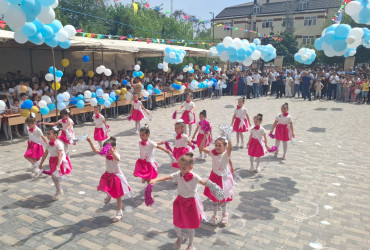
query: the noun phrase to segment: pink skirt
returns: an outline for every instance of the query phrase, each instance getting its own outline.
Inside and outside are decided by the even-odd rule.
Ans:
[[[97,141],[103,141],[107,139],[108,137],[104,132],[103,128],[95,128],[94,133],[94,140]]]
[[[189,149],[186,147],[181,147],[179,148],[175,147],[172,154],[173,154],[174,158],[178,161],[179,158],[184,155],[188,152],[189,152]],[[179,166],[177,162],[176,163],[172,163],[172,167],[175,168],[179,168]]]
[[[62,130],[62,132],[60,136],[58,137],[63,143],[70,144],[70,140],[68,140],[66,134],[64,130]]]
[[[214,202],[227,202],[232,201],[232,198],[228,198],[227,200],[223,199],[222,201],[219,201],[212,193],[208,187],[205,187],[204,191],[204,195]],[[209,175],[209,180],[210,180],[215,183],[221,188],[223,188],[222,176],[220,176],[214,173],[212,169],[210,176]]]
[[[173,204],[173,224],[177,227],[184,229],[195,229],[199,228],[202,220],[201,214],[198,213],[196,202],[194,197],[187,198],[181,197],[183,196],[178,195]]]
[[[246,132],[249,131],[248,126],[248,124],[247,119],[244,119],[244,123],[242,127],[240,127],[241,121],[241,120],[242,119],[236,118],[234,122],[233,131],[237,132],[238,133]]]
[[[132,115],[132,119],[135,121],[141,121],[144,117],[143,112],[141,110],[135,109],[134,108]]]
[[[28,144],[27,149],[24,155],[24,157],[34,159],[37,161],[42,157],[44,153],[43,146],[32,141],[28,141]]]
[[[67,155],[66,158],[66,159],[68,163],[67,167],[66,165],[63,161],[61,162],[60,171],[61,172],[59,172],[61,176],[64,175],[66,175],[70,173],[72,169],[72,167],[69,159]],[[49,160],[50,174],[54,173],[57,170],[58,156],[54,156],[56,157],[50,157]]]
[[[265,153],[263,148],[261,144],[258,139],[252,137],[248,148],[248,155],[254,157],[261,157],[265,155]]]
[[[181,118],[184,122],[186,124],[195,124],[196,122],[195,115],[194,113],[187,110],[185,110],[181,117]],[[189,115],[192,115],[193,116],[193,120],[191,123]]]
[[[278,124],[276,128],[275,137],[276,140],[284,141],[288,141],[290,140],[289,133],[288,125],[286,124]]]
[[[203,140],[205,134],[198,133],[196,143],[199,148]],[[211,143],[211,138],[210,134],[206,134],[208,135],[208,137],[205,142],[205,146],[203,147],[208,147]]]
[[[98,191],[102,191],[108,194],[113,198],[116,199],[122,197],[124,194],[122,186],[121,180],[118,176],[113,173],[109,173],[106,171],[101,177],[99,184],[97,188]],[[129,190],[131,190],[130,187]]]
[[[157,163],[155,163],[156,167],[152,166],[152,164],[144,159],[138,159],[136,162],[135,166],[134,175],[135,176],[139,177],[145,180],[150,180],[155,179],[158,175],[157,169],[158,167]]]

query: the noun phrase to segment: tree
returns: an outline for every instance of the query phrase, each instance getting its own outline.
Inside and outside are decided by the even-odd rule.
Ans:
[[[276,48],[277,54],[278,55],[284,56],[284,65],[288,64],[294,64],[294,55],[298,50],[298,45],[297,38],[292,34],[285,31],[281,33],[278,36],[284,39],[281,41],[271,40],[271,45],[272,45]],[[271,31],[270,36],[274,36],[274,35],[273,31],[272,33]]]

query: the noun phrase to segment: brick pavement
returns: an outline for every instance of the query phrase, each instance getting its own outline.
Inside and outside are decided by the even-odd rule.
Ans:
[[[294,121],[297,139],[295,145],[289,145],[288,160],[275,159],[271,154],[260,162],[264,170],[258,174],[248,173],[249,159],[245,149],[235,149],[232,154],[237,185],[235,200],[229,205],[230,221],[226,226],[213,226],[203,223],[196,232],[195,245],[196,249],[309,249],[313,248],[348,249],[368,249],[370,245],[370,198],[368,192],[370,185],[366,177],[370,175],[369,164],[369,106],[321,101],[306,102],[296,99],[277,100],[269,97],[245,102],[251,117],[258,113],[264,113],[263,127],[270,129],[282,103],[288,100]],[[137,155],[139,136],[133,134],[133,125],[122,116],[108,122],[112,129],[111,135],[118,136],[118,149],[122,157],[121,167],[135,193],[134,198],[123,200],[124,218],[120,223],[112,224],[109,219],[115,214],[115,203],[103,204],[104,194],[95,190],[100,176],[105,171],[104,160],[91,153],[87,142],[81,142],[72,149],[71,161],[74,169],[68,181],[63,183],[65,195],[61,201],[51,202],[51,197],[55,191],[51,179],[44,176],[33,182],[29,177],[28,164],[23,158],[26,145],[25,138],[16,140],[12,143],[1,142],[0,193],[0,249],[171,249],[176,238],[172,223],[172,202],[175,197],[175,185],[170,182],[158,183],[154,189],[155,204],[149,208],[145,206],[143,198],[145,185],[132,175]],[[236,97],[222,97],[222,99],[196,100],[197,112],[206,109],[211,123],[215,129],[221,123],[230,123],[233,109],[237,105]],[[150,122],[152,140],[159,141],[173,139],[173,108],[154,110],[154,120]],[[162,152],[157,150],[160,175],[171,173],[169,157]],[[206,179],[210,171],[210,160],[196,162],[195,171]],[[92,136],[94,127],[91,123],[75,127],[77,136],[87,132]],[[211,214],[211,203],[204,198],[201,187],[200,192],[207,214]]]

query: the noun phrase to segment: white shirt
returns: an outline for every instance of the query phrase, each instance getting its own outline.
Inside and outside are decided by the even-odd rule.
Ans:
[[[260,74],[255,74],[253,75],[254,83],[259,83],[261,77]]]
[[[226,174],[226,172],[229,166],[229,157],[226,150],[224,153],[223,153],[216,156],[210,151],[209,155],[211,156],[212,160],[212,169],[214,173],[220,176]]]
[[[276,118],[276,121],[278,121],[278,124],[288,124],[292,122],[293,122],[292,117],[290,115],[286,116],[283,116],[283,114],[279,114]]]
[[[253,85],[253,81],[252,77],[248,76],[247,75],[246,80],[248,86],[252,86]]]
[[[264,129],[261,125],[259,130],[253,129],[251,130],[251,134],[252,138],[254,138],[260,140],[264,139],[264,136],[266,133],[265,129]]]
[[[198,188],[198,184],[201,179],[202,178],[198,175],[192,172],[191,172],[193,175],[193,179],[187,182],[184,179],[180,171],[173,173],[171,175],[172,180],[178,183],[177,186],[177,194],[185,198],[190,198],[195,196],[197,192]]]
[[[64,148],[63,144],[60,140],[56,139],[58,140],[55,140],[55,144],[56,145],[52,146],[48,143],[46,147],[46,148],[48,151],[50,157],[58,157],[59,155],[59,151],[62,150],[64,154]]]
[[[148,140],[146,145],[142,145],[141,142],[139,142],[140,156],[141,159],[146,159],[148,163],[150,161],[154,158],[155,150],[156,146],[157,148],[157,143],[154,142],[150,140]]]
[[[108,173],[112,173],[117,174],[119,173],[119,161],[115,160],[113,156],[113,160],[110,160],[106,159],[106,170]],[[116,150],[116,156],[117,156],[119,160],[120,158],[120,156],[118,152]],[[105,157],[107,156],[102,156]]]
[[[142,103],[143,102],[139,101],[137,103],[134,101],[133,100],[132,104],[134,108],[134,109],[138,110],[142,110]]]
[[[44,142],[41,137],[43,136],[43,134],[40,128],[36,126],[35,125],[33,133],[29,129],[29,128],[27,129],[29,137],[28,141],[32,141],[38,144],[45,144],[42,142]]]
[[[329,82],[332,84],[337,84],[339,81],[339,76],[337,75],[332,75],[331,77],[330,75]]]
[[[186,134],[182,134],[180,139],[176,139],[175,137],[175,146],[176,148],[187,147],[188,145],[188,143],[187,143],[189,139],[189,138]]]
[[[92,118],[95,124],[96,129],[97,128],[101,128],[105,127],[104,120],[105,122],[105,119],[103,115],[101,113],[97,119],[95,113]]]
[[[116,80],[111,80],[110,83],[110,88],[111,90],[113,85],[117,85],[117,86],[121,84]]]
[[[238,118],[242,120],[246,119],[246,115],[248,114],[247,110],[244,106],[239,109],[236,108],[234,111],[234,113],[236,116]]]
[[[108,80],[104,81],[102,80],[100,83],[101,88],[104,84],[105,88],[107,88],[111,85],[110,84]]]
[[[268,85],[269,84],[268,81],[268,77],[264,77],[263,79],[262,77],[263,83],[263,85]]]
[[[61,119],[58,121],[60,125],[61,123],[63,130],[67,130],[68,126],[69,128],[70,123],[72,123],[72,127],[71,127],[70,131],[73,131],[73,124],[74,124],[72,119],[70,117],[69,119],[68,117],[67,122],[63,123],[63,120]]]
[[[294,81],[292,77],[287,77],[286,80],[286,86],[290,87],[292,82]]]
[[[295,75],[294,81],[296,81],[293,83],[297,84],[300,84],[300,76],[299,75]]]
[[[195,109],[195,105],[194,102],[190,101],[192,102],[186,103],[188,102],[185,102],[181,105],[186,109],[184,110],[191,111],[194,107]]]

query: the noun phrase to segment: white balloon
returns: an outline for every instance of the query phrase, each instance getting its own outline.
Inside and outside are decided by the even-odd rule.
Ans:
[[[261,52],[257,50],[256,50],[252,53],[251,58],[254,60],[258,60],[261,56]]]
[[[63,29],[61,29],[56,35],[57,40],[60,42],[65,42],[68,38],[68,33]]]
[[[5,102],[1,100],[0,101],[0,111],[1,111],[5,110],[6,106]]]
[[[224,52],[221,52],[220,56],[220,60],[224,61],[228,61],[229,59],[229,55],[227,51],[222,51]]]
[[[169,53],[169,57],[171,58],[175,58],[176,56],[175,51],[174,53],[173,51]]]
[[[104,73],[106,76],[110,76],[112,73],[113,72],[109,69],[105,69]]]
[[[232,43],[236,48],[237,50],[241,48],[242,44],[242,42],[240,38],[234,38],[233,42]]]
[[[356,40],[357,39],[353,36],[348,36],[346,39],[346,43],[349,44],[353,44]]]
[[[345,8],[345,11],[348,15],[353,16],[357,16],[361,10],[362,8],[362,6],[360,2],[358,1],[352,1],[348,3]]]
[[[179,79],[182,80],[183,80],[184,76],[183,78],[183,75],[179,75]]]
[[[16,31],[15,33],[14,31],[14,38],[17,43],[23,44],[27,42],[28,41],[28,37],[25,35],[20,31]]]
[[[92,98],[90,101],[90,105],[93,106],[97,106],[98,103],[96,98]]]
[[[45,76],[45,80],[48,81],[52,81],[54,79],[53,74],[49,73],[48,72]]]
[[[135,71],[139,71],[140,70],[140,66],[139,65],[135,65],[134,68]]]
[[[129,101],[130,99],[131,101],[132,97],[131,93],[127,92],[129,93],[127,93],[124,95],[124,99]]]
[[[70,98],[70,94],[68,92],[64,92],[63,95],[65,96],[65,100],[68,101]]]
[[[250,47],[250,44],[248,40],[244,39],[242,41],[242,47],[246,49],[247,51]]]
[[[109,98],[109,94],[108,93],[104,93],[102,96],[102,97],[104,100],[108,100]]]
[[[352,28],[350,31],[349,36],[351,36],[355,37],[356,40],[361,39],[363,36],[363,29],[361,28]]]
[[[253,62],[252,58],[251,57],[247,57],[243,62],[243,65],[246,66],[250,66]]]
[[[306,61],[308,58],[308,56],[306,54],[301,56],[302,61]]]
[[[1,16],[7,12],[9,7],[9,5],[7,1],[5,0],[0,0],[0,16]]]
[[[228,36],[224,38],[223,41],[224,46],[227,48],[231,45],[232,45],[233,39],[230,37]]]
[[[206,70],[206,66],[202,66],[202,71],[205,71]]]
[[[53,103],[52,102],[52,101],[50,97],[46,95],[45,95],[43,96],[42,96],[41,100],[43,100],[47,102],[47,104]]]
[[[85,99],[91,98],[92,94],[91,91],[87,90],[84,92],[84,95]]]
[[[163,69],[164,72],[168,72],[168,68],[169,70],[168,66],[164,66]]]
[[[188,72],[188,68],[183,68],[183,72],[186,72],[184,73]]]
[[[300,50],[299,48],[298,54],[302,56],[305,54],[305,50],[306,49],[302,48]]]
[[[188,68],[188,71],[191,71],[193,69],[190,65]]]
[[[102,74],[104,72],[104,68],[103,70],[102,66],[100,66],[96,68],[96,73],[98,74]]]
[[[61,78],[62,77],[57,77],[55,78],[56,82],[60,82]]]
[[[47,106],[47,102],[45,100],[41,100],[38,102],[38,106],[41,108],[46,108]]]
[[[216,70],[219,72],[223,71],[222,70],[220,67]]]
[[[168,67],[169,64],[167,62],[163,62],[163,65],[166,67]]]
[[[37,17],[39,21],[45,24],[49,24],[53,22],[55,19],[55,14],[54,9],[48,6],[42,6],[41,11],[38,15]]]
[[[69,38],[75,37],[76,33],[76,30],[74,26],[70,25],[65,25],[63,29],[67,32]]]
[[[146,91],[144,89],[141,93],[142,96],[144,97],[148,97],[149,95],[150,94]]]
[[[24,25],[26,21],[26,17],[25,14],[22,9],[18,6],[13,5],[9,5],[8,9],[6,13],[4,13],[4,19],[9,26],[15,31],[19,31]]]
[[[54,0],[56,1],[49,7],[52,7],[54,10],[57,6],[58,8],[59,2],[58,0]]]
[[[182,88],[178,91],[182,94],[183,94],[185,90],[185,89]]]

